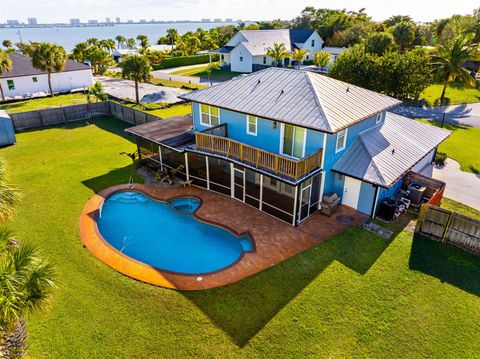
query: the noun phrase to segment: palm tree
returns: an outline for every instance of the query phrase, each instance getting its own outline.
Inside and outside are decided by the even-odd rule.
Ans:
[[[93,97],[94,100],[95,98],[95,102],[104,101],[108,100],[108,96],[105,92],[103,87],[101,83],[97,81],[95,84],[89,87],[87,95],[87,101],[90,103]]]
[[[10,58],[6,51],[0,50],[0,76],[4,73],[9,71],[12,70],[12,63]],[[0,91],[1,99],[5,101],[5,98],[2,86],[0,80]]]
[[[314,60],[314,64],[319,67],[320,67],[321,71],[322,72],[323,72],[325,67],[329,65],[331,61],[331,54],[327,52],[323,51],[318,51],[315,53]]]
[[[40,43],[36,45],[32,53],[32,66],[46,73],[47,71],[50,94],[53,98],[54,95],[51,83],[51,72],[62,72],[66,63],[67,56],[64,48],[60,46],[44,42],[46,43]]]
[[[470,33],[466,35],[457,37],[453,42],[448,45],[439,44],[436,49],[436,55],[432,55],[432,72],[437,79],[444,84],[440,100],[440,106],[444,103],[446,89],[449,82],[456,80],[460,80],[465,86],[474,86],[476,83],[474,78],[470,74],[468,70],[461,66],[466,62],[474,58],[478,54],[479,44],[471,44],[476,34]]]
[[[140,35],[137,36],[137,40],[141,42],[140,43],[141,48],[146,49],[148,47],[149,43],[148,36],[140,34]]]
[[[115,50],[116,46],[115,45],[115,41],[112,39],[108,39],[106,40],[101,40],[100,45],[101,48],[109,52],[110,53]]]
[[[0,231],[0,301],[1,305],[0,318],[0,358],[16,358],[23,357],[26,347],[26,330],[23,318],[30,313],[43,307],[50,295],[51,291],[55,286],[53,269],[50,263],[44,260],[40,252],[31,244],[17,243],[12,236],[11,232],[1,226]]]
[[[274,43],[274,44],[273,48],[268,48],[267,51],[267,55],[275,60],[275,66],[279,66],[278,65],[283,59],[292,57],[291,56],[291,55],[286,49],[286,47],[284,43]]]
[[[410,47],[414,41],[415,35],[415,25],[414,23],[402,21],[395,25],[392,29],[392,34],[397,44],[398,44],[400,53],[404,53],[406,49]]]
[[[170,28],[166,30],[167,36],[170,40],[170,42],[172,50],[173,52],[173,47],[175,42],[178,38],[179,36],[178,31],[174,28]]]
[[[295,49],[292,55],[292,59],[297,62],[297,69],[300,69],[300,66],[303,60],[309,53],[307,50],[303,49],[297,49],[299,48]]]
[[[13,46],[12,41],[8,40],[3,40],[2,45],[3,47],[7,48],[11,48]]]
[[[14,206],[19,199],[19,195],[18,191],[9,184],[6,179],[6,168],[5,161],[0,157],[0,222],[8,220],[12,218],[14,210]]]
[[[139,104],[138,83],[149,80],[151,76],[151,69],[148,59],[144,56],[136,54],[132,55],[127,55],[122,61],[119,65],[122,70],[122,77],[130,79],[135,82],[135,95],[136,103]]]
[[[135,48],[136,42],[135,38],[130,38],[126,39],[126,44],[127,48],[131,50]]]
[[[126,42],[126,38],[122,35],[118,35],[115,37],[115,41],[116,39],[118,46],[117,44],[117,49],[120,49],[122,45]]]

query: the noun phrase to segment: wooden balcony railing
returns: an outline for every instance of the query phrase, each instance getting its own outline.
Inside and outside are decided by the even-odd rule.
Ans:
[[[206,151],[222,155],[228,158],[233,158],[260,169],[266,170],[276,174],[298,179],[315,169],[321,167],[322,149],[302,159],[297,160],[276,154],[253,147],[228,138],[197,132],[196,135],[196,148],[202,151]]]

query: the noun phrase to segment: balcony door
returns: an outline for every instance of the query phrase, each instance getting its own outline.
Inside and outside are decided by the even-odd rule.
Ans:
[[[282,129],[281,154],[292,157],[300,158],[304,157],[305,149],[306,133],[306,129],[301,127],[294,126],[289,124],[283,124]]]

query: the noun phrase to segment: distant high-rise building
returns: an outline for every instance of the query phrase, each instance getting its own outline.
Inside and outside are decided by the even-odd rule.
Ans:
[[[70,18],[70,25],[75,26],[81,25],[80,24],[80,19],[76,18],[72,18],[71,20]]]
[[[17,20],[7,20],[7,25],[19,25],[19,21]]]
[[[31,25],[36,25],[38,24],[37,19],[38,18],[28,18],[28,24]]]
[[[127,23],[133,23],[133,20],[127,20]]]
[[[121,21],[120,17],[116,17],[116,23],[120,23]]]
[[[214,21],[214,22],[218,22],[216,23],[223,21],[219,18],[215,18]]]
[[[93,25],[98,24],[98,20],[91,19],[93,20],[88,20],[88,24]]]
[[[201,22],[208,23],[206,22],[210,22],[212,21],[208,18],[203,18],[205,19],[201,19]]]
[[[229,18],[225,19],[225,22],[233,22],[233,19],[232,18]]]
[[[110,17],[107,17],[106,19],[106,23],[111,23],[111,21]]]
[[[146,23],[146,20],[144,19],[140,19],[140,21],[138,22],[142,23]]]

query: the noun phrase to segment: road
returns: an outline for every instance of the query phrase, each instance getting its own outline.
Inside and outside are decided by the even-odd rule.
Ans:
[[[480,127],[480,103],[473,103],[471,104],[467,104],[451,106],[435,107],[426,107],[426,108],[410,106],[399,106],[391,110],[391,111],[404,116],[412,118],[420,118],[429,119],[440,123],[445,112],[445,122],[451,124],[472,126],[473,127]]]

